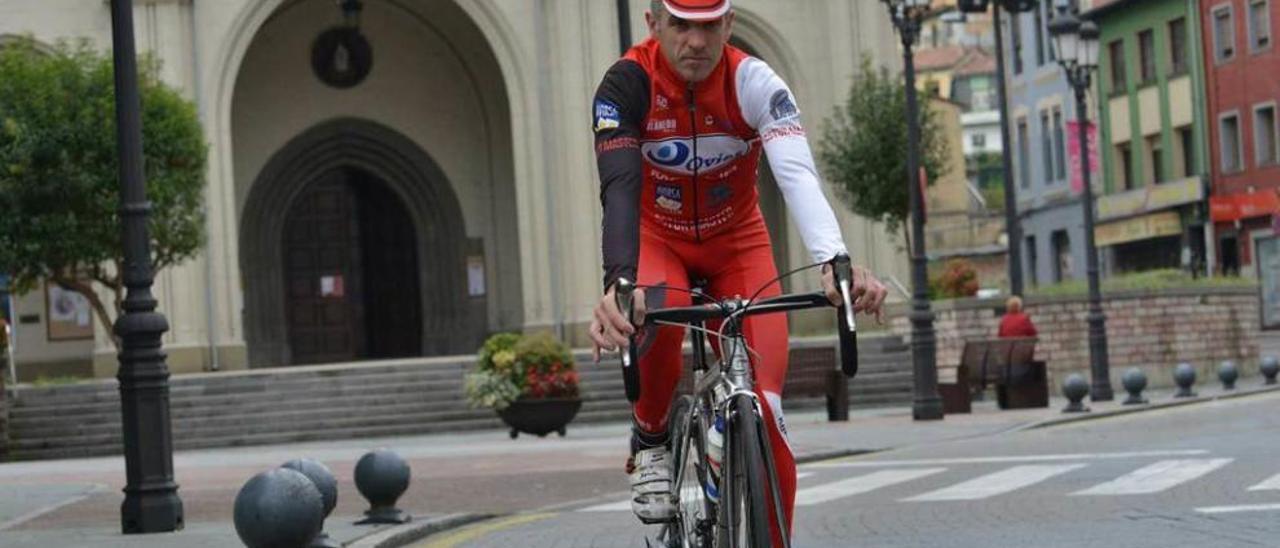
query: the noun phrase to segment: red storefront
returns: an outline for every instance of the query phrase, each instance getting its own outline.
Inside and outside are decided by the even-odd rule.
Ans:
[[[1253,272],[1254,238],[1276,235],[1276,219],[1280,214],[1280,125],[1280,52],[1275,33],[1280,30],[1280,0],[1202,0],[1200,14],[1206,73],[1207,120],[1212,178],[1210,204],[1216,237],[1218,271],[1237,271],[1246,275]]]

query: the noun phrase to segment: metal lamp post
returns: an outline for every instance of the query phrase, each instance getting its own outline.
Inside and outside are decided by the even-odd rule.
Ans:
[[[1092,379],[1090,393],[1092,401],[1109,401],[1114,398],[1110,380],[1105,319],[1101,304],[1097,251],[1094,234],[1094,204],[1086,123],[1088,119],[1087,112],[1086,94],[1091,84],[1093,72],[1098,68],[1100,30],[1093,21],[1082,21],[1073,13],[1063,13],[1054,19],[1049,26],[1059,61],[1075,94],[1079,140],[1081,153],[1080,167],[1083,181],[1083,205],[1089,296],[1089,310],[1088,315],[1090,359]]]
[[[168,328],[166,317],[155,311],[157,303],[150,290],[153,280],[148,222],[151,204],[147,201],[143,168],[140,109],[131,0],[111,0],[117,136],[121,185],[121,231],[124,254],[123,279],[128,290],[121,315],[113,328],[120,341],[118,382],[121,399],[123,440],[127,482],[121,512],[123,534],[167,532],[183,529],[183,507],[173,473],[168,376],[161,336]]]
[[[903,51],[908,132],[907,176],[909,187],[912,230],[911,255],[913,295],[909,317],[912,324],[911,340],[914,376],[913,416],[915,420],[937,420],[943,418],[942,403],[937,391],[936,340],[933,324],[934,318],[927,295],[928,280],[924,236],[924,198],[920,184],[920,138],[919,115],[913,54],[913,46],[920,33],[922,21],[930,9],[928,0],[882,0],[887,6],[893,23],[900,35]]]

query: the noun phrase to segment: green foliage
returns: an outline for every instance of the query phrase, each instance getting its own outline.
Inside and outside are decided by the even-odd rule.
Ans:
[[[970,261],[962,258],[947,260],[944,270],[930,282],[932,297],[947,299],[970,297],[976,295],[980,286],[976,270]]]
[[[524,335],[512,333],[502,333],[490,337],[480,348],[476,369],[465,378],[464,394],[473,407],[488,407],[500,410],[521,397],[532,399],[572,397],[578,396],[578,377],[572,356],[567,346],[548,334]]]
[[[909,215],[909,189],[907,174],[907,136],[905,88],[902,78],[892,74],[885,68],[874,68],[870,56],[864,56],[845,104],[837,107],[832,117],[828,119],[817,155],[828,177],[856,214],[884,222],[888,231],[893,234]],[[946,161],[949,147],[936,113],[929,105],[929,98],[922,92],[920,106],[922,164],[931,183],[946,175]]]
[[[1256,281],[1249,278],[1224,276],[1194,278],[1184,270],[1176,269],[1160,269],[1148,271],[1122,274],[1101,279],[1101,292],[1140,291],[1156,291],[1168,289],[1187,288],[1239,287],[1249,287],[1256,286]],[[1066,281],[1050,285],[1044,285],[1030,289],[1029,294],[1041,296],[1059,296],[1088,294],[1087,280],[1082,279]]]
[[[995,153],[981,153],[971,157],[967,160],[968,168],[972,175],[969,179],[977,181],[977,186],[987,203],[988,209],[994,211],[1000,211],[1004,209],[1004,200],[1005,194],[1003,172],[1002,156]]]
[[[113,69],[111,56],[95,51],[85,42],[61,44],[51,53],[40,52],[28,37],[0,49],[0,213],[0,271],[11,273],[14,292],[31,291],[41,279],[49,279],[87,295],[104,323],[110,321],[100,300],[85,279],[97,281],[116,293],[117,311],[124,290],[120,273],[123,254],[118,210],[120,205]],[[194,105],[159,80],[157,63],[146,57],[139,65],[144,167],[148,199],[152,206],[149,227],[154,267],[157,271],[192,258],[204,244],[203,192],[207,149]]]

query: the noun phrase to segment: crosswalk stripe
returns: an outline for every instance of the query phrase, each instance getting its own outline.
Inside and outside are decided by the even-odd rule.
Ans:
[[[1277,475],[1249,488],[1248,491],[1271,490],[1280,490],[1280,474]]]
[[[912,502],[931,501],[951,501],[984,499],[1030,486],[1055,476],[1085,467],[1085,464],[1071,464],[1067,465],[1027,465],[1017,466],[976,478],[935,491],[905,499]]]
[[[1217,459],[1188,459],[1159,461],[1118,478],[1072,494],[1074,495],[1124,495],[1157,493],[1200,477],[1226,465],[1234,460],[1230,458],[1221,458]]]
[[[1197,512],[1209,514],[1231,513],[1242,512],[1269,511],[1280,511],[1280,504],[1255,504],[1251,505],[1224,506],[1196,508]]]
[[[815,505],[842,498],[872,491],[884,487],[917,479],[945,471],[945,468],[919,468],[915,469],[898,469],[882,470],[851,478],[817,486],[799,490],[796,496],[796,506],[802,506]]]
[[[1125,459],[1151,457],[1185,457],[1205,455],[1209,454],[1209,450],[1193,449],[1191,450],[1169,450],[1099,453],[1052,454],[1004,456],[970,457],[935,459],[868,460],[833,461],[804,465],[807,468],[881,467],[898,466],[946,466],[962,464],[993,464],[1031,462]]]

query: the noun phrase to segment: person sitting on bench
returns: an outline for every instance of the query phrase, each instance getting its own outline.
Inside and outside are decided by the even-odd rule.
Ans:
[[[998,331],[997,336],[1001,338],[1026,337],[1037,337],[1037,331],[1031,320],[1023,311],[1023,303],[1021,297],[1013,296],[1006,301],[1006,313],[1001,320]]]

